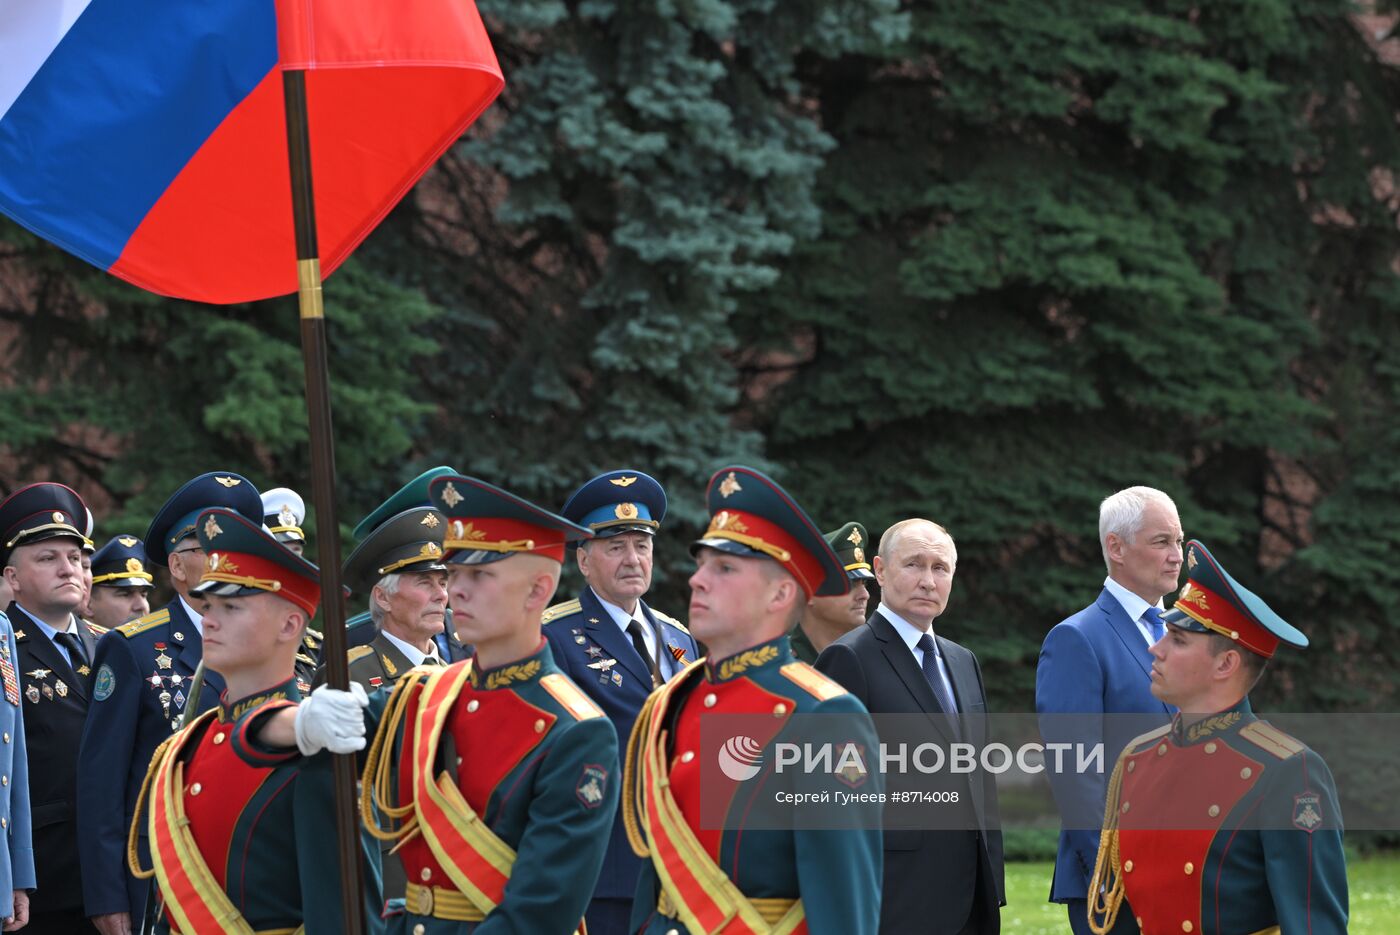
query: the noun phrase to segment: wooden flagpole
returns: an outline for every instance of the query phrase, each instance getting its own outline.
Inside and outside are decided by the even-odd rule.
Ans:
[[[315,508],[324,628],[323,656],[327,669],[327,685],[344,691],[349,685],[344,596],[341,584],[341,559],[335,493],[335,465],[327,356],[327,343],[313,193],[305,71],[286,69],[283,78],[299,287],[300,329],[310,436],[313,504]],[[365,933],[366,923],[361,874],[360,839],[356,801],[357,767],[354,755],[337,755],[332,757],[345,932]]]

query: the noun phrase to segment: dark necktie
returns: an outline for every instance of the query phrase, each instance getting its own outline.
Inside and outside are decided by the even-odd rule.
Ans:
[[[1165,634],[1165,625],[1162,619],[1162,611],[1156,607],[1150,607],[1142,614],[1142,619],[1147,622],[1149,630],[1151,634],[1153,644],[1161,640]]]
[[[651,676],[653,687],[660,685],[659,671],[654,657],[648,652],[639,621],[634,618],[628,622],[627,632],[637,653],[645,663]]]
[[[80,638],[71,632],[57,632],[54,640],[67,651],[72,667],[75,671],[87,663]]]
[[[919,639],[917,645],[923,654],[922,665],[923,673],[944,713],[950,715],[950,722],[955,733],[960,733],[956,720],[958,713],[951,686],[945,678],[938,664],[937,650],[932,636],[926,632]]]

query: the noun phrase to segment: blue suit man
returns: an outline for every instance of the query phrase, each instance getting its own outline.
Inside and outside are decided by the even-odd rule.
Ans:
[[[1143,718],[1115,725],[1103,715],[1141,715],[1166,721],[1173,710],[1151,694],[1152,656],[1148,648],[1165,632],[1160,618],[1162,596],[1176,589],[1182,566],[1182,531],[1175,506],[1167,495],[1147,487],[1132,487],[1108,497],[1100,508],[1100,539],[1109,573],[1095,602],[1054,626],[1044,640],[1037,667],[1036,704],[1046,741],[1105,742],[1105,762],[1112,762],[1128,740],[1151,727],[1154,721]],[[1051,773],[1052,787],[1063,818],[1050,901],[1066,904],[1072,929],[1078,935],[1089,935],[1087,896],[1101,837],[1096,816],[1102,816],[1108,776]],[[1138,932],[1131,912],[1122,912],[1112,933],[1119,935]]]
[[[106,633],[97,643],[92,698],[79,751],[78,775],[108,779],[80,783],[77,804],[79,838],[85,843],[79,854],[86,911],[103,934],[140,930],[150,883],[132,877],[127,868],[127,833],[154,750],[178,727],[194,686],[202,655],[202,617],[189,595],[204,573],[205,556],[196,534],[196,519],[208,508],[223,505],[260,524],[264,516],[261,495],[247,479],[229,472],[211,472],[189,481],[159,510],[146,535],[145,550],[152,563],[166,563],[176,595],[167,606]],[[217,707],[225,687],[222,676],[207,670],[198,694],[197,713]],[[142,867],[151,865],[145,833],[137,838]]]
[[[0,612],[0,675],[3,679],[4,698],[0,700],[0,775],[7,777],[7,782],[0,785],[0,827],[7,828],[4,847],[0,847],[0,919],[27,922],[29,915],[27,891],[36,886],[34,855],[32,848],[27,754],[20,702],[20,688],[16,664],[18,651],[12,627],[4,612]],[[13,903],[5,903],[3,893],[12,893]]]
[[[624,747],[641,706],[653,688],[669,680],[700,655],[695,641],[678,621],[647,606],[641,599],[651,584],[653,537],[665,515],[667,497],[658,482],[637,470],[617,470],[595,477],[576,491],[561,511],[564,517],[593,531],[595,539],[578,544],[575,557],[588,585],[576,599],[552,607],[545,612],[543,630],[558,666],[596,702],[613,724]],[[625,935],[642,863],[629,846],[620,810],[614,821],[602,871],[585,917],[590,935]]]

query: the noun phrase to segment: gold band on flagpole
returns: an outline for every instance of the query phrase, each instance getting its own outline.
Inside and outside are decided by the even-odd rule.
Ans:
[[[299,290],[300,318],[324,318],[324,312],[321,273],[318,258],[297,260]]]

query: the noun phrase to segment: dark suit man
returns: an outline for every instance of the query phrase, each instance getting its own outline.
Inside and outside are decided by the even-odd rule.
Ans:
[[[28,771],[36,780],[30,788],[30,802],[37,888],[30,901],[30,930],[38,932],[92,932],[83,910],[75,815],[78,780],[78,750],[89,701],[95,638],[90,625],[78,619],[75,612],[84,599],[81,522],[86,509],[76,492],[58,483],[40,483],[22,488],[0,505],[0,561],[14,597],[7,610],[17,644],[17,684],[23,698]]]
[[[918,713],[962,716],[931,718],[930,741],[942,744],[960,741],[977,744],[985,738],[986,693],[976,656],[961,646],[933,633],[933,622],[946,608],[956,567],[956,546],[943,528],[927,520],[913,519],[894,524],[883,536],[873,565],[883,599],[866,624],[825,648],[816,666],[861,700],[872,714]],[[1005,903],[1001,832],[995,828],[996,784],[983,773],[963,777],[959,800],[972,806],[963,810],[967,828],[955,830],[885,830],[880,932],[890,935],[909,933],[999,933],[999,907]]]
[[[1162,596],[1176,589],[1182,565],[1182,530],[1175,506],[1167,495],[1147,487],[1132,487],[1109,496],[1100,507],[1100,540],[1109,574],[1096,601],[1055,626],[1044,639],[1037,670],[1036,703],[1046,741],[1106,742],[1106,757],[1115,758],[1126,741],[1153,726],[1135,718],[1106,722],[1102,715],[1156,715],[1165,721],[1172,709],[1152,695],[1150,677],[1153,658],[1148,648],[1163,635]],[[1089,773],[1050,777],[1063,818],[1050,900],[1066,904],[1072,929],[1078,935],[1088,935],[1087,895],[1101,837],[1097,823],[1084,821],[1085,816],[1102,816],[1107,777]],[[1132,912],[1118,914],[1114,935],[1138,932]]]

